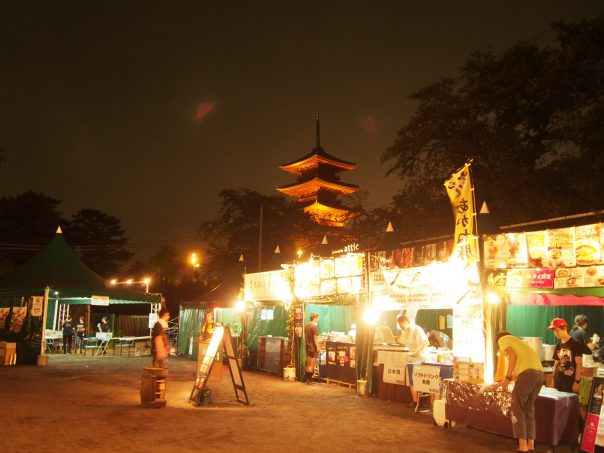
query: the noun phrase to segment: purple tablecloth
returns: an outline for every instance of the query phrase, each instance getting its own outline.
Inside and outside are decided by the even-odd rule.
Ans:
[[[511,403],[511,392],[506,390],[482,391],[483,385],[472,384],[446,379],[444,383],[443,390],[446,403],[446,418],[460,423],[465,423],[475,428],[513,438],[512,426],[509,414]],[[536,441],[556,446],[560,443],[577,444],[579,429],[578,395],[570,393],[560,392],[550,388],[542,388],[536,403],[537,435]]]

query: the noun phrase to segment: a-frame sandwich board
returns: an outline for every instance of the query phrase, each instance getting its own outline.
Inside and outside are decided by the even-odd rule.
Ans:
[[[249,402],[239,363],[235,354],[231,339],[230,330],[228,326],[217,326],[215,329],[200,366],[197,372],[195,383],[190,396],[189,401],[195,405],[202,405],[202,398],[207,388],[206,384],[211,371],[218,348],[222,346],[227,357],[233,386],[237,401],[248,406]]]

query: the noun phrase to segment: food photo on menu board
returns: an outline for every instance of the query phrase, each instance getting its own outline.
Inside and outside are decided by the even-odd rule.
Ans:
[[[27,311],[27,307],[13,307],[13,312],[10,325],[10,332],[15,333],[20,332],[24,323],[26,317]]]
[[[6,320],[7,320],[10,309],[11,308],[5,307],[0,307],[0,331],[6,329]]]
[[[574,238],[574,228],[562,228],[564,229],[547,230],[547,234],[546,238],[547,242],[547,259],[545,263],[545,267],[575,267]]]
[[[547,251],[545,230],[534,232],[526,233],[526,238],[528,254],[528,264],[532,267],[545,267],[545,263],[547,262]]]
[[[596,264],[601,262],[601,251],[600,234],[604,229],[600,228],[600,224],[576,226],[575,229],[575,248],[576,264],[582,266]]]

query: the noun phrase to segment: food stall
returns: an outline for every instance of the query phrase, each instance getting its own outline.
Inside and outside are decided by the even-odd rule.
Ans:
[[[304,324],[308,321],[310,312],[317,312],[319,316],[319,338],[320,354],[317,360],[314,377],[324,379],[329,383],[341,384],[356,387],[359,376],[357,353],[356,325],[360,320],[360,306],[366,295],[364,288],[364,253],[343,252],[335,252],[333,257],[312,257],[307,262],[296,264],[295,269],[294,295],[302,304],[302,318],[297,319],[298,332],[303,345]],[[298,356],[300,367],[305,361],[305,351],[301,346]],[[352,249],[359,249],[356,245]]]
[[[453,354],[473,362],[484,363],[483,308],[477,269],[475,264],[468,265],[450,257],[452,246],[451,240],[435,244],[427,244],[384,252],[378,252],[372,261],[373,265],[370,274],[371,306],[377,317],[376,333],[373,348],[373,373],[374,379],[373,392],[381,399],[403,402],[413,401],[412,390],[414,367],[429,366],[434,368],[422,370],[438,375],[440,380],[451,377],[453,373]],[[403,345],[395,343],[399,333],[396,316],[403,313],[418,325],[453,341],[426,348],[423,359],[408,356],[410,351]]]
[[[485,292],[498,295],[502,303],[505,329],[526,341],[542,359],[546,373],[546,382],[552,384],[547,373],[551,376],[553,345],[558,341],[547,328],[552,318],[563,317],[571,328],[575,314],[583,313],[589,317],[591,326],[597,329],[603,325],[604,289],[604,268],[601,254],[602,232],[601,224],[595,224],[528,232],[518,231],[483,236]],[[478,384],[445,381],[446,419],[467,423],[471,426],[511,437],[510,404],[510,391],[491,391]],[[536,402],[537,440],[555,446],[561,443],[575,444],[578,436],[580,395],[558,391],[544,386]],[[588,392],[590,386],[583,383],[591,381],[592,369],[586,367],[581,388]]]

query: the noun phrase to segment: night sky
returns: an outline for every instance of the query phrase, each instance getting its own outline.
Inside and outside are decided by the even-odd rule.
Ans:
[[[98,208],[121,219],[133,251],[142,259],[162,242],[190,249],[198,224],[216,216],[220,189],[242,187],[274,195],[276,186],[293,182],[293,177],[277,167],[308,153],[315,143],[315,113],[321,113],[322,144],[330,154],[358,164],[358,168],[341,176],[343,181],[356,184],[369,193],[372,207],[387,204],[399,187],[396,177],[387,177],[379,158],[416,107],[407,97],[413,91],[445,76],[454,76],[473,50],[502,49],[546,31],[550,22],[561,19],[571,22],[604,13],[603,1],[416,1],[196,2],[120,1],[79,1],[3,2],[0,8],[0,144],[8,161],[0,167],[0,195],[15,195],[30,189],[63,200],[61,208],[66,217],[83,208]]]

